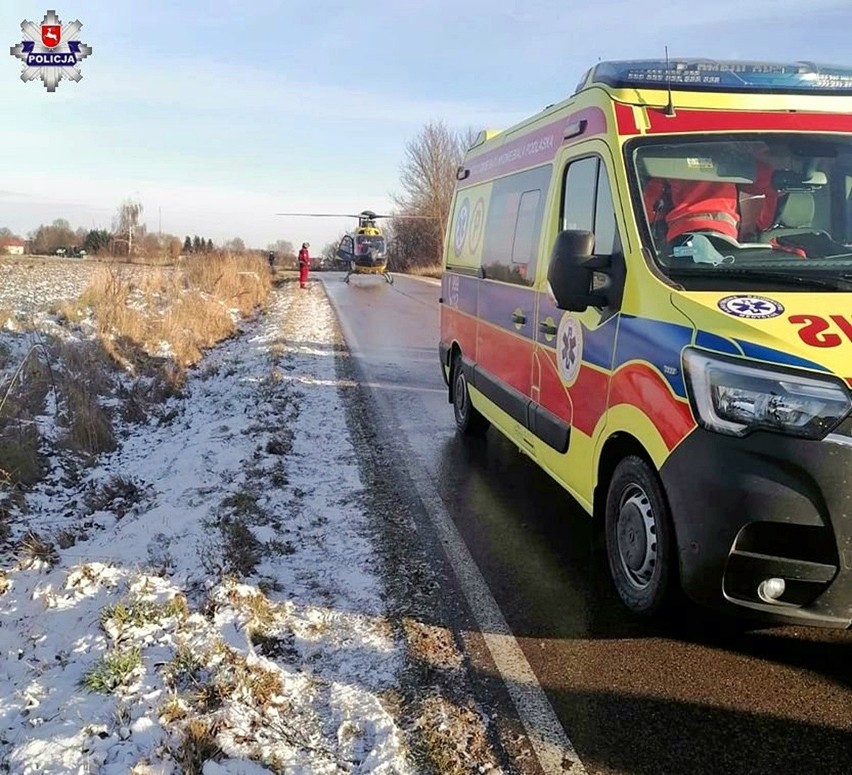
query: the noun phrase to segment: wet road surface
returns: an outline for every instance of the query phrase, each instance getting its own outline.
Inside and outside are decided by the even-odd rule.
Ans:
[[[481,442],[458,439],[438,363],[438,285],[397,275],[393,287],[379,278],[353,277],[350,285],[343,284],[341,275],[329,273],[321,277],[339,316],[350,349],[376,396],[376,422],[404,434],[412,460],[432,481],[588,773],[852,773],[852,632],[793,627],[757,628],[684,605],[664,623],[649,624],[630,617],[618,604],[587,516],[566,493],[492,429]]]

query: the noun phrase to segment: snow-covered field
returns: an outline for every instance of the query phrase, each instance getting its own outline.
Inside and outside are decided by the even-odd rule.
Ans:
[[[241,336],[214,348],[191,375],[182,398],[174,398],[157,419],[131,429],[116,451],[103,457],[77,481],[54,475],[25,495],[24,506],[14,513],[8,544],[17,548],[0,560],[0,772],[19,773],[336,773],[405,773],[411,771],[410,758],[386,697],[398,680],[404,653],[385,615],[368,521],[361,506],[361,482],[336,382],[334,318],[319,284],[303,292],[290,282],[275,294],[271,308]]]
[[[93,274],[103,265],[95,262],[87,261],[22,256],[15,258],[0,258],[0,309],[13,310],[29,313],[46,306],[64,300],[77,298],[89,282]],[[140,273],[145,271],[143,266],[132,270]]]

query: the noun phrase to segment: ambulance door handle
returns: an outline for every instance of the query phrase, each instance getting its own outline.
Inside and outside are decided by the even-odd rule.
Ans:
[[[542,321],[539,325],[539,331],[547,335],[556,335],[558,332],[558,328],[552,325]]]
[[[517,324],[522,325],[526,323],[526,316],[522,314],[513,313],[512,318],[514,323]]]

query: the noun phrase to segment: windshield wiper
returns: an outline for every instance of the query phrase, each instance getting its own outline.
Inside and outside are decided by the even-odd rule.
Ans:
[[[849,281],[844,279],[843,275],[839,276],[834,280],[799,275],[786,272],[744,268],[719,265],[706,269],[700,269],[692,267],[682,267],[670,266],[666,267],[666,271],[675,275],[691,277],[720,277],[743,278],[771,281],[792,285],[803,285],[840,291],[839,284],[850,285]]]

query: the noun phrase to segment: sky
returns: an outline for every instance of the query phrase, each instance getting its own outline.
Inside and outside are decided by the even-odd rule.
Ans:
[[[355,223],[351,218],[282,218],[277,212],[387,212],[393,210],[405,149],[426,123],[442,121],[450,130],[505,128],[570,95],[585,71],[599,60],[663,57],[667,45],[670,56],[773,60],[806,60],[852,66],[847,37],[852,17],[850,0],[717,0],[700,5],[691,0],[599,0],[594,4],[568,0],[390,0],[372,4],[339,1],[205,0],[64,0],[48,4],[64,23],[77,19],[83,24],[79,38],[94,50],[81,65],[81,82],[62,81],[52,94],[39,81],[21,82],[22,61],[0,51],[0,223],[23,235],[55,217],[65,217],[75,226],[109,228],[117,206],[128,197],[142,201],[149,230],[206,236],[218,243],[238,236],[254,248],[276,241],[309,242],[316,251]],[[4,0],[0,6],[0,38],[11,46],[21,41],[21,21],[41,22],[48,7],[28,1]]]

